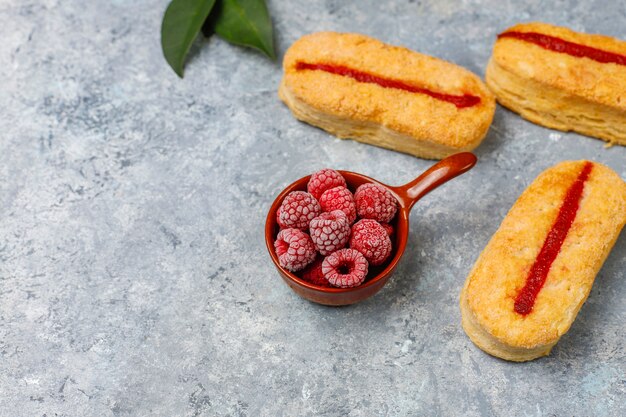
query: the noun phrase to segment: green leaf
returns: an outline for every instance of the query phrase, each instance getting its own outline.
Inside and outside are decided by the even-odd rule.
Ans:
[[[176,73],[179,77],[183,78],[183,71],[184,61],[194,40],[197,36],[204,22],[207,18],[214,5],[216,0],[172,0],[165,12],[162,23],[161,30],[161,44],[164,56],[169,65]]]
[[[276,58],[274,49],[272,27],[272,23],[264,0],[220,0],[219,9],[215,10],[216,14],[214,28],[215,32],[222,38],[233,44],[255,48],[259,50],[272,59]]]

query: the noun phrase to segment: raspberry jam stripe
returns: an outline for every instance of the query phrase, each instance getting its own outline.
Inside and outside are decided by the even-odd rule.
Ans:
[[[537,257],[529,272],[525,285],[518,294],[515,300],[514,307],[515,312],[524,316],[531,313],[537,296],[544,284],[551,267],[558,254],[576,216],[584,188],[585,183],[589,177],[593,167],[592,162],[586,162],[574,183],[570,187],[567,192],[555,222],[549,232]]]
[[[425,94],[438,100],[448,102],[453,104],[458,108],[463,108],[475,106],[481,102],[480,97],[468,94],[456,95],[435,92],[428,89],[411,85],[399,80],[381,77],[365,72],[344,66],[319,63],[308,63],[300,61],[296,65],[296,70],[317,70],[351,78],[359,82],[375,84],[385,88],[390,88],[397,89],[413,93]]]
[[[534,32],[522,32],[510,31],[498,34],[498,39],[505,38],[512,38],[535,44],[545,49],[556,52],[566,54],[577,57],[585,57],[601,63],[612,63],[622,65],[626,65],[626,56],[614,52],[610,52],[564,40],[557,37]]]

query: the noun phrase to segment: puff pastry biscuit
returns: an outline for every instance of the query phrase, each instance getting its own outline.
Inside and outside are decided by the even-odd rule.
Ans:
[[[487,353],[510,361],[526,361],[547,355],[562,335],[567,332],[590,291],[596,275],[609,253],[626,221],[626,183],[611,169],[598,163],[586,161],[567,161],[559,164],[543,172],[521,195],[501,224],[471,270],[460,295],[463,328],[473,342]]]
[[[499,35],[486,71],[486,83],[495,94],[499,103],[535,123],[563,131],[573,131],[607,141],[611,144],[626,145],[626,42],[606,36],[580,33],[561,27],[540,23],[529,23],[512,26]]]
[[[283,63],[284,75],[279,88],[279,96],[291,110],[296,118],[321,128],[341,138],[348,138],[429,159],[440,159],[457,152],[471,150],[478,146],[488,131],[495,109],[495,98],[479,78],[469,71],[451,63],[402,48],[388,45],[367,36],[347,33],[319,32],[302,37],[287,50]]]

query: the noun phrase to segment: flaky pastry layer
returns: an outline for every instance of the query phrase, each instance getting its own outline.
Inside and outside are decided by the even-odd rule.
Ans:
[[[513,206],[477,260],[466,281],[460,297],[463,328],[474,343],[489,354],[512,361],[524,361],[547,355],[562,335],[568,331],[591,289],[595,277],[618,237],[626,221],[626,183],[608,167],[595,163],[585,186],[575,219],[536,299],[532,312],[525,316],[514,311],[515,298],[525,283],[530,269],[542,247],[548,233],[555,221],[567,191],[576,179],[586,161],[570,161],[561,163],[545,171],[526,189]]]
[[[456,152],[471,150],[478,146],[488,131],[495,109],[495,97],[476,75],[454,64],[399,47],[387,45],[377,40],[358,34],[320,32],[302,37],[289,48],[283,62],[284,76],[279,87],[279,95],[298,119],[319,127],[341,138],[348,138],[430,159],[440,159]],[[349,77],[316,70],[297,70],[297,62],[320,63],[347,67],[366,72],[375,76],[404,82],[440,93],[456,95],[471,94],[480,98],[480,104],[459,109],[453,104],[430,96],[358,81]]]
[[[626,145],[626,66],[614,63],[601,63],[585,57],[578,57],[545,49],[532,43],[514,38],[505,37],[497,40],[486,73],[486,83],[495,94],[499,103],[535,123],[563,131],[572,131],[605,140],[612,144]],[[580,33],[561,27],[540,23],[527,23],[510,27],[504,32],[534,32],[552,36],[571,42],[609,52],[626,55],[626,42],[606,36]]]

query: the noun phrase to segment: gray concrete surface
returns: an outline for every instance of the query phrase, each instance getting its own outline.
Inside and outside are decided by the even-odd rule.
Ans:
[[[409,247],[392,281],[376,296],[356,306],[329,309],[300,299],[279,279],[265,250],[262,233],[265,212],[275,195],[292,180],[325,166],[362,172],[394,185],[409,181],[432,162],[331,137],[324,132],[296,121],[276,97],[280,65],[215,38],[195,45],[183,81],[164,64],[159,45],[160,20],[167,1],[1,0],[0,13],[0,416],[626,416],[625,313],[626,235],[621,236],[573,327],[547,358],[520,365],[497,360],[476,349],[461,329],[457,297],[467,272],[515,199],[540,171],[561,160],[587,158],[608,164],[626,179],[626,147],[605,149],[601,141],[538,127],[499,107],[490,133],[477,152],[481,162],[474,170],[427,197],[414,208]],[[482,75],[497,32],[518,21],[540,20],[625,38],[625,2],[545,1],[299,1],[269,1],[280,55],[300,35],[317,30],[357,31],[450,60]]]

